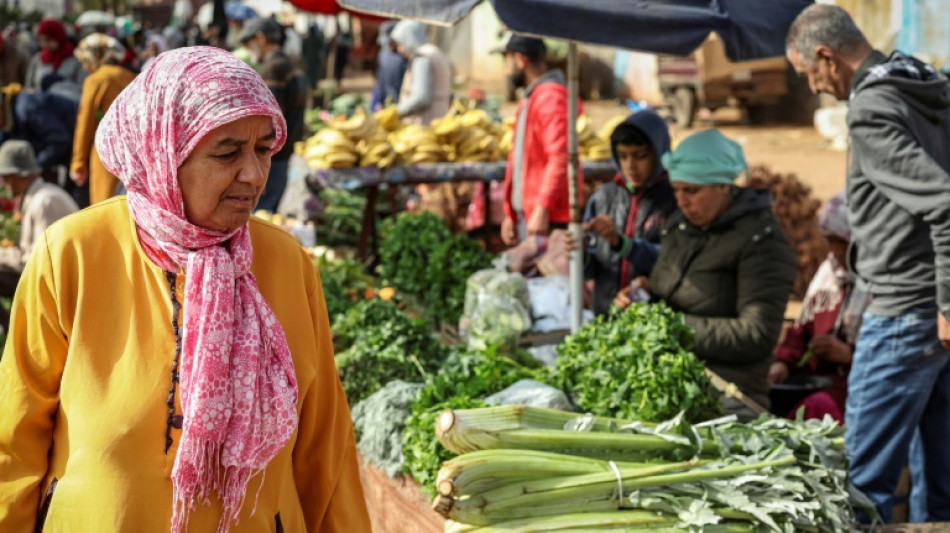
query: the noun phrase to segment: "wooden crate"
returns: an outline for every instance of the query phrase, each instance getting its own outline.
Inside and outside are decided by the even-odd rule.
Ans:
[[[381,470],[360,458],[360,474],[372,526],[374,533],[441,533],[444,529],[445,520],[431,508],[429,500],[423,494],[420,486],[409,477],[398,477],[392,480]]]

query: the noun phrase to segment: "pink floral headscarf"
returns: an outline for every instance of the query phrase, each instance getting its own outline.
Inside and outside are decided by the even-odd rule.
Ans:
[[[197,502],[208,503],[213,489],[224,504],[218,532],[228,531],[242,508],[249,479],[266,467],[290,438],[296,427],[297,382],[285,334],[250,271],[252,248],[247,224],[230,232],[214,231],[191,224],[186,218],[177,171],[198,143],[215,128],[248,116],[270,116],[277,136],[271,153],[280,149],[286,138],[286,126],[277,103],[259,75],[228,52],[210,47],[191,47],[163,53],[117,97],[98,128],[95,144],[104,166],[126,185],[128,204],[146,255],[168,272],[187,272],[180,377],[183,430],[172,473],[174,492],[172,531],[187,529],[187,516]]]

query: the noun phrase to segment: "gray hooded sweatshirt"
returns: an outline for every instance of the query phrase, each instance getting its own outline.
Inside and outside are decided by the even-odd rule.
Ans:
[[[451,66],[448,60],[438,47],[428,42],[424,25],[415,21],[404,20],[397,23],[391,33],[391,38],[411,55],[409,67],[405,75],[397,109],[402,118],[411,117],[405,122],[429,125],[434,120],[443,116],[449,111],[452,98]]]
[[[889,57],[875,51],[860,67],[854,78],[847,119],[852,143],[847,180],[849,219],[853,233],[849,262],[860,287],[873,296],[869,311],[877,316],[897,316],[915,308],[938,306],[946,316],[950,311],[950,124],[950,82],[931,67],[915,59],[896,52]]]

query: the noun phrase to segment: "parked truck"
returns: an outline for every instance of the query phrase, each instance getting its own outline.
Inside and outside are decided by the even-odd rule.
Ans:
[[[713,35],[693,54],[687,57],[659,56],[657,61],[658,79],[663,100],[677,124],[687,127],[691,125],[698,109],[705,108],[712,111],[725,106],[739,106],[745,111],[750,122],[757,123],[776,120],[790,122],[811,122],[813,113],[817,106],[817,98],[809,93],[807,83],[799,79],[784,57],[779,57],[737,62],[729,60],[719,39]]]

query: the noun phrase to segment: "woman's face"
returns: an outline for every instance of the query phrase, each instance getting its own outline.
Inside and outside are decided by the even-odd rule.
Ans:
[[[178,179],[182,192],[186,218],[193,224],[208,229],[220,231],[230,231],[245,224],[257,203],[266,183],[271,163],[271,149],[276,137],[270,116],[253,116],[243,118],[217,128],[202,139],[192,153],[178,169]]]
[[[696,226],[704,227],[709,225],[728,209],[731,201],[731,191],[729,185],[707,185],[703,186],[679,182],[672,182],[673,187],[678,206],[690,223]]]
[[[59,42],[52,38],[46,35],[38,35],[39,44],[40,48],[47,51],[52,53],[58,51],[59,47]]]

